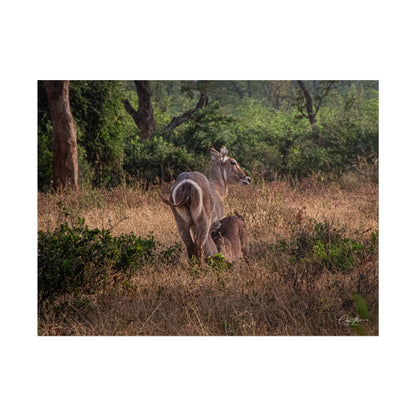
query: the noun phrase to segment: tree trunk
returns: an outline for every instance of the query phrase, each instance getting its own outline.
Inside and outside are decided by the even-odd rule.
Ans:
[[[143,141],[147,140],[153,136],[156,126],[151,98],[152,95],[149,81],[134,81],[136,88],[139,103],[138,104],[138,111],[135,110],[127,99],[122,101],[125,108],[128,113],[134,120],[140,132],[140,136]]]
[[[45,85],[47,93],[50,112],[53,128],[54,137],[53,148],[53,186],[55,190],[67,188],[71,188],[78,191],[78,162],[77,147],[76,126],[70,109],[69,98],[69,81],[45,81]]]
[[[297,81],[302,91],[306,101],[306,105],[307,113],[309,121],[312,126],[316,123],[316,115],[314,111],[313,110],[313,103],[312,98],[309,92],[306,88],[303,82],[304,81]]]

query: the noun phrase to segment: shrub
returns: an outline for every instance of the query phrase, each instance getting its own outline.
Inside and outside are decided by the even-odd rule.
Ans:
[[[156,137],[145,142],[141,142],[138,136],[130,139],[125,149],[126,155],[124,161],[124,168],[130,177],[137,180],[144,180],[147,184],[173,180],[178,174],[184,171],[205,170],[205,166],[208,161],[208,157],[190,153],[183,147],[177,147],[160,137]]]
[[[118,282],[128,282],[133,272],[141,266],[152,263],[160,257],[165,262],[173,262],[180,249],[180,245],[169,247],[165,250],[157,251],[159,245],[151,234],[147,238],[137,237],[132,233],[115,237],[111,235],[111,230],[105,229],[90,229],[83,218],[78,218],[76,225],[70,226],[67,221],[54,231],[38,231],[38,289],[39,299],[43,300],[55,295],[59,295],[67,293],[76,295],[80,293],[92,294],[108,285]]]
[[[365,259],[375,253],[378,237],[377,232],[373,232],[369,241],[361,242],[345,237],[346,228],[337,228],[331,225],[326,221],[322,223],[315,221],[312,234],[303,228],[298,231],[295,239],[288,242],[284,240],[280,241],[270,248],[275,252],[287,253],[290,256],[289,261],[293,264],[302,264],[311,272],[316,272],[326,268],[333,272],[341,272],[353,270],[357,266]]]
[[[51,186],[53,180],[52,161],[52,139],[46,135],[39,135],[38,140],[38,188],[43,191],[47,191]]]
[[[305,138],[304,141],[297,141],[290,147],[287,158],[287,173],[294,178],[303,178],[316,173],[328,172],[337,166],[336,159],[332,157],[329,150],[313,143],[312,141]]]
[[[94,174],[87,178],[96,186],[113,186],[123,183],[124,178],[122,170],[123,150],[123,140],[125,131],[131,123],[130,117],[126,113],[121,102],[124,83],[120,81],[71,81],[69,93],[72,113],[77,127],[77,142],[85,151],[85,160],[90,166]]]
[[[196,111],[192,118],[169,133],[169,137],[175,146],[184,148],[189,152],[206,156],[208,147],[211,146],[218,148],[224,145],[228,148],[232,148],[232,144],[235,138],[230,132],[230,127],[233,121],[231,118],[221,113],[218,101],[216,101]]]
[[[232,264],[228,261],[226,259],[222,253],[218,253],[216,254],[208,257],[207,260],[207,268],[210,269],[214,270],[217,274],[220,274],[228,270],[232,267]]]

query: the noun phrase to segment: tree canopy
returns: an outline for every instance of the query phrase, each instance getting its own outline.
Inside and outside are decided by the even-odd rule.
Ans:
[[[79,175],[79,186],[113,186],[138,181],[147,183],[173,180],[181,171],[194,170],[206,172],[208,162],[207,149],[210,145],[217,147],[225,145],[252,177],[258,180],[272,180],[277,177],[301,178],[313,174],[331,177],[354,168],[359,160],[376,160],[378,156],[378,81],[249,81],[235,80],[231,81],[70,81],[69,100],[77,131]],[[38,81],[38,186],[40,190],[49,191],[52,182],[53,129],[44,81]]]

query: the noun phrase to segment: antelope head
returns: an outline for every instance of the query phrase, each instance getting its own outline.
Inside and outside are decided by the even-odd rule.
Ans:
[[[221,178],[225,186],[238,184],[243,185],[248,185],[251,180],[249,176],[248,177],[239,164],[234,158],[228,157],[228,151],[225,146],[222,146],[219,153],[215,148],[211,147],[209,149],[211,159],[213,163],[210,174],[210,177],[215,178]]]

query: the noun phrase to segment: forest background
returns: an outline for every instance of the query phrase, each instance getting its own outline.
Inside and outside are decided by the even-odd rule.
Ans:
[[[378,81],[128,81],[71,81],[69,87],[69,100],[76,127],[80,187],[112,187],[140,182],[146,184],[172,181],[181,171],[208,171],[207,147],[211,145],[218,148],[224,144],[255,181],[270,181],[277,178],[287,178],[293,181],[313,174],[322,181],[334,179],[364,163],[377,164],[378,156]],[[42,191],[51,190],[53,183],[53,131],[44,81],[38,81],[38,188]],[[140,110],[150,112],[151,118],[147,126],[137,124],[134,117]],[[147,94],[139,101],[141,83],[147,90]],[[377,181],[377,169],[372,180]]]

